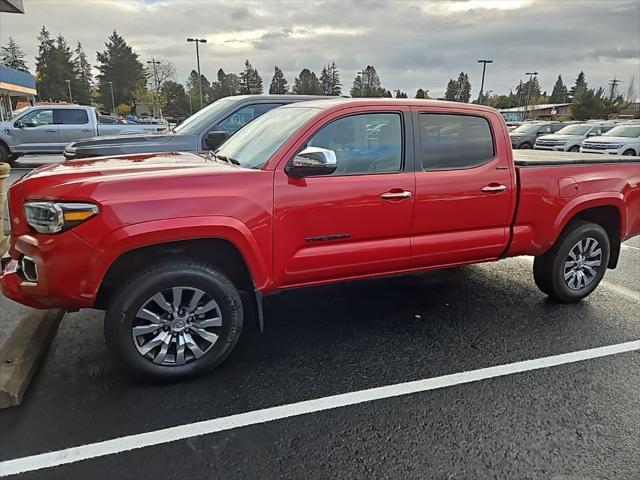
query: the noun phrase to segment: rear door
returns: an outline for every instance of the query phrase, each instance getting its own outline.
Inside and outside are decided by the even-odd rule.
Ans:
[[[406,145],[412,145],[411,117],[408,113],[384,108],[364,112],[360,109],[350,114],[345,112],[301,139],[297,152],[308,146],[325,148],[335,151],[338,164],[337,170],[331,175],[292,179],[284,171],[284,166],[291,158],[281,162],[275,173],[274,196],[274,267],[276,284],[281,287],[376,274],[407,269],[410,263],[410,235],[414,188],[413,155]]]
[[[515,204],[516,186],[508,153],[507,133],[502,131],[499,121],[475,113],[465,114],[452,114],[445,111],[430,111],[421,107],[416,107],[414,113],[416,144],[416,191],[412,233],[412,263],[414,267],[430,267],[493,259],[497,258],[506,248],[512,213]]]
[[[95,136],[93,126],[90,121],[88,112],[84,109],[71,109],[59,108],[53,110],[54,122],[58,127],[60,140],[62,147],[74,141]]]
[[[60,143],[57,124],[54,126],[53,109],[49,108],[36,108],[15,121],[11,132],[14,140],[17,152],[53,152],[60,151]]]

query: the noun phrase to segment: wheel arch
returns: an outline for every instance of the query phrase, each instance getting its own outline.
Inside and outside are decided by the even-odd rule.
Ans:
[[[616,268],[620,253],[622,232],[625,232],[624,218],[621,213],[624,206],[623,198],[613,197],[606,199],[600,199],[597,201],[582,203],[567,211],[564,215],[559,217],[555,229],[556,233],[553,244],[558,240],[564,231],[577,221],[586,221],[598,224],[604,228],[609,238],[610,244],[610,255],[608,264],[608,268]]]

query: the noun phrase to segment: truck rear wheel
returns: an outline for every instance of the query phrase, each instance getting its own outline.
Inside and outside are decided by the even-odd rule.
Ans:
[[[600,225],[588,222],[581,221],[573,223],[567,227],[555,244],[548,252],[541,256],[535,258],[533,271],[535,283],[541,291],[553,298],[565,302],[576,302],[586,297],[598,286],[606,271],[609,259],[610,249],[610,242],[607,233]]]
[[[203,374],[219,365],[231,353],[239,338],[243,321],[242,303],[238,291],[229,279],[218,269],[203,263],[183,261],[156,265],[142,272],[121,288],[111,301],[106,311],[104,328],[106,343],[116,362],[125,373],[145,381],[156,382],[166,382],[177,381]]]

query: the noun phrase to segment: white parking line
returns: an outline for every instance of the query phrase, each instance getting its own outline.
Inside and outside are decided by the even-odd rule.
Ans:
[[[627,352],[640,350],[640,340],[524,361],[415,381],[341,394],[219,418],[152,431],[46,453],[0,462],[0,477],[53,467],[103,456],[121,453],[199,436],[262,423],[369,402],[439,389],[467,383],[568,364]]]
[[[621,247],[623,249],[629,250],[633,250],[640,251],[640,247],[633,246],[629,245],[622,244]]]

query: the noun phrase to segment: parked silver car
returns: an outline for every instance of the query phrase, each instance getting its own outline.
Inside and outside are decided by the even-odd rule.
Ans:
[[[616,125],[608,122],[604,123],[594,123],[590,122],[588,123],[567,125],[555,133],[538,137],[535,142],[534,149],[543,150],[578,152],[583,141],[587,138],[601,135],[614,127]]]

